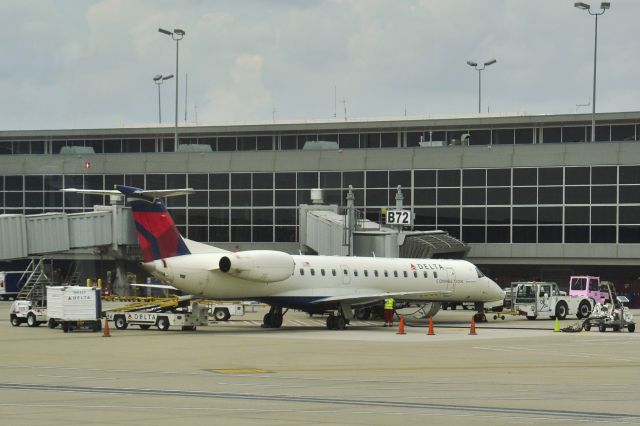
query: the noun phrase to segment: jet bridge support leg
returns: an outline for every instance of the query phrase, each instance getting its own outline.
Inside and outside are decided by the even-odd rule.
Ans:
[[[131,288],[128,284],[127,279],[126,266],[124,261],[120,260],[116,260],[115,264],[116,268],[115,279],[113,285],[113,290],[114,294],[123,296],[127,296],[131,295]]]

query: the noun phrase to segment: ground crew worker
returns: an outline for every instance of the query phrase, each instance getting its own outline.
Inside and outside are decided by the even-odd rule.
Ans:
[[[385,327],[389,327],[393,326],[394,305],[395,301],[392,297],[389,297],[384,300],[384,305]]]

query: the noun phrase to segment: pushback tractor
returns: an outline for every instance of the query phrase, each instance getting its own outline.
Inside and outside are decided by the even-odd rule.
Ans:
[[[579,320],[589,316],[593,308],[594,303],[591,299],[581,296],[569,296],[559,290],[557,284],[553,282],[517,282],[512,284],[513,307],[518,314],[526,316],[527,319],[532,320],[543,317],[553,319],[563,320],[569,315],[575,315]]]

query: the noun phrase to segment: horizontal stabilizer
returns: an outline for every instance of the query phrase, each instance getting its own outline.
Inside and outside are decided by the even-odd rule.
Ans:
[[[107,195],[111,196],[115,195],[119,196],[124,195],[120,191],[116,190],[99,190],[85,189],[69,188],[65,188],[61,191],[66,192],[94,195],[101,195],[105,196]]]
[[[351,294],[332,296],[316,300],[313,303],[317,304],[331,302],[351,302],[352,304],[365,303],[369,303],[378,300],[382,300],[388,297],[392,297],[401,300],[416,300],[427,299],[436,295],[441,295],[452,294],[452,291],[417,291],[415,292],[376,292]]]
[[[191,188],[176,189],[154,190],[146,190],[138,188],[119,185],[118,184],[117,188],[120,192],[128,196],[142,196],[148,198],[170,197],[175,196],[187,195],[195,193],[195,190]]]
[[[81,189],[75,188],[65,188],[61,190],[64,192],[68,192],[93,195],[113,196],[115,195],[120,196],[124,195],[131,196],[139,196],[152,199],[162,197],[168,197],[193,194],[195,190],[191,188],[158,190],[147,190],[131,187],[122,186],[118,185],[118,189],[110,190]]]

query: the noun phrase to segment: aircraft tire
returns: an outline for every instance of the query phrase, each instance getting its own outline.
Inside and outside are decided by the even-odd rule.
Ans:
[[[271,321],[271,327],[275,328],[279,328],[282,326],[283,320],[283,315],[279,314],[273,314]]]
[[[635,330],[635,324],[628,324],[627,328],[628,330],[628,332],[634,332]]]
[[[327,329],[334,330],[332,329],[336,329],[336,318],[334,315],[330,315],[327,319],[326,323]]]
[[[344,317],[342,316],[337,316],[339,317],[335,317],[335,329],[339,330],[343,330],[346,329],[346,322]]]
[[[606,325],[603,323],[602,322],[599,326],[599,331],[602,332],[606,332]]]
[[[143,330],[148,330],[151,326],[150,324],[141,324],[140,323],[139,328]]]
[[[263,326],[266,328],[271,328],[272,326],[273,318],[273,314],[269,313],[268,313],[264,315],[263,320]]]
[[[527,318],[526,316],[527,320],[534,320],[538,317],[536,316],[527,316]]]
[[[355,310],[355,318],[359,320],[368,320],[371,316],[371,308],[360,308]]]

